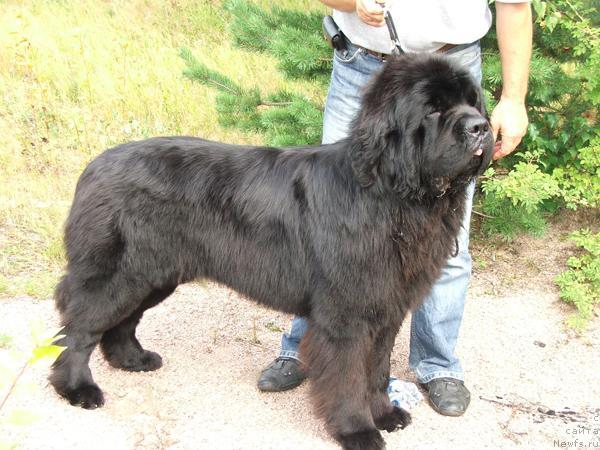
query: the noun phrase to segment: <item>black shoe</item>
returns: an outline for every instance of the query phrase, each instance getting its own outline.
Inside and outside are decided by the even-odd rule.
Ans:
[[[297,359],[279,357],[261,372],[257,385],[260,391],[277,392],[292,389],[300,385],[306,379],[306,375],[300,370],[300,363]]]
[[[451,378],[444,377],[434,379],[427,383],[421,385],[429,392],[429,402],[433,409],[440,414],[448,416],[460,416],[464,414],[470,402],[470,392],[464,385],[463,381]]]

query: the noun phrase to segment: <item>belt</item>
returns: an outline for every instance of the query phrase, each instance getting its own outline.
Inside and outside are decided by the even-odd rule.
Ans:
[[[370,55],[371,55],[382,61],[386,61],[392,55],[384,53],[377,52],[354,44],[352,44],[361,49]],[[442,46],[442,47],[435,51],[435,53],[445,53],[453,48],[457,47],[457,44],[446,44]]]

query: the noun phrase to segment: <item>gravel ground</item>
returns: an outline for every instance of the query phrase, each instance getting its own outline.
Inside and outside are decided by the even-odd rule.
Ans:
[[[106,394],[106,407],[92,412],[72,407],[58,397],[47,383],[47,367],[29,368],[19,384],[36,388],[14,394],[3,408],[2,415],[22,407],[45,417],[27,428],[0,423],[0,439],[28,449],[286,449],[337,449],[313,413],[308,397],[308,384],[286,393],[260,393],[255,386],[259,371],[275,357],[282,331],[289,326],[289,316],[262,308],[221,286],[209,283],[181,285],[168,300],[147,313],[138,330],[139,339],[146,348],[160,352],[164,365],[158,372],[130,373],[110,368],[96,350],[90,363],[96,380]],[[560,301],[542,264],[533,269],[537,282],[524,284],[531,274],[514,277],[515,282],[499,283],[493,270],[479,270],[474,277],[463,323],[458,351],[466,371],[466,383],[472,393],[472,404],[463,418],[449,418],[438,415],[424,401],[413,410],[413,424],[404,430],[384,435],[389,449],[449,449],[522,448],[533,449],[577,447],[582,444],[600,449],[600,328],[597,321],[582,337],[566,331],[563,322],[569,308]],[[31,318],[40,318],[53,327],[58,321],[51,302],[22,298],[0,299],[1,332],[14,336],[14,347],[25,347]],[[415,381],[407,366],[408,326],[399,334],[392,358],[392,374],[400,378]],[[578,414],[559,414],[568,408]]]

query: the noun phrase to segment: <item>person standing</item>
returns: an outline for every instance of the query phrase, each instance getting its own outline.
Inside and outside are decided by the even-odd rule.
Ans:
[[[325,107],[322,144],[333,143],[346,137],[353,119],[359,109],[363,88],[387,61],[394,48],[384,20],[384,6],[388,10],[396,26],[399,41],[403,52],[438,53],[453,59],[481,82],[481,54],[479,41],[491,27],[492,17],[487,0],[464,0],[452,2],[441,0],[422,0],[418,2],[393,0],[384,5],[373,0],[320,0],[333,9],[333,17],[346,39],[346,50],[335,50],[331,80]],[[470,393],[464,384],[463,370],[455,352],[471,271],[471,258],[468,250],[470,217],[474,185],[470,185],[468,207],[458,241],[458,254],[450,259],[423,305],[413,312],[411,325],[409,365],[429,394],[429,403],[442,415],[457,416],[464,414],[470,402]],[[491,115],[491,123],[495,138],[500,137],[494,147],[494,159],[499,159],[513,152],[527,131],[528,122],[525,103],[532,42],[532,16],[529,2],[506,0],[497,0],[496,5],[496,29],[501,61],[503,86],[501,97]],[[280,355],[260,374],[257,387],[263,391],[281,391],[298,387],[306,377],[301,369],[298,350],[300,341],[306,330],[307,323],[304,318],[294,317],[290,332],[283,334]]]

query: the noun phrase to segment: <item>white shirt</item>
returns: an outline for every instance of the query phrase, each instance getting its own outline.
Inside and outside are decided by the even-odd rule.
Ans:
[[[487,0],[394,0],[389,7],[389,12],[394,22],[401,47],[406,52],[434,52],[446,44],[465,44],[477,41],[487,33],[492,23],[492,16]],[[358,16],[356,12],[345,12],[334,10],[333,18],[342,31],[351,42],[359,46],[381,53],[391,53],[393,46],[387,26],[375,27],[365,24]],[[522,3],[524,0],[503,0],[504,3]]]

